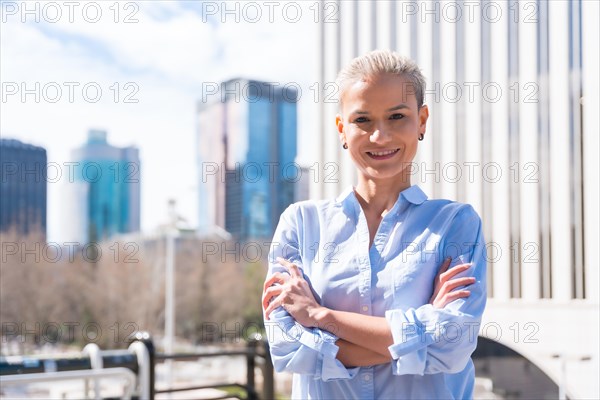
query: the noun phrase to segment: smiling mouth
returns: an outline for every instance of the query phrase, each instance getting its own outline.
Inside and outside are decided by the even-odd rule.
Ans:
[[[391,150],[377,151],[367,152],[367,154],[370,158],[378,160],[382,160],[390,158],[394,156],[400,149],[395,149]]]

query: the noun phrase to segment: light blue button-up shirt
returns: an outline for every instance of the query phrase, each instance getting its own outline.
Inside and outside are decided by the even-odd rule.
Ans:
[[[288,259],[298,265],[313,288],[317,301],[327,308],[387,318],[395,342],[389,348],[393,362],[376,366],[347,368],[337,359],[336,327],[306,328],[300,325],[281,307],[275,310],[265,325],[275,370],[294,372],[292,394],[293,399],[461,399],[473,397],[474,367],[470,357],[476,346],[479,325],[486,301],[486,253],[480,218],[471,206],[446,200],[429,200],[418,186],[414,185],[401,192],[394,206],[383,218],[370,249],[367,221],[352,187],[348,187],[336,200],[306,201],[293,204],[282,214],[270,249],[268,277],[275,272],[285,272],[284,268],[275,261],[278,256]],[[469,262],[474,265],[456,277],[475,276],[476,282],[468,287],[471,295],[467,298],[454,300],[441,310],[428,304],[434,287],[434,279],[444,259],[452,256],[451,266]]]

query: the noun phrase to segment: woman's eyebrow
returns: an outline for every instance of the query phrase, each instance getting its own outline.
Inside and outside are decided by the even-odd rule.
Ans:
[[[386,110],[388,111],[392,111],[402,109],[406,109],[410,108],[409,106],[403,103]]]
[[[401,109],[407,109],[411,108],[407,105],[403,103],[398,105],[397,105],[386,110],[387,111],[393,111]],[[363,115],[368,114],[370,113],[368,111],[356,110],[354,111],[352,111],[351,114],[359,114]]]

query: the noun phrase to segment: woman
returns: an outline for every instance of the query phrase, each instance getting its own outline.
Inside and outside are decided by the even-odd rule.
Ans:
[[[335,118],[340,140],[358,170],[358,185],[346,189],[336,200],[302,202],[291,205],[282,215],[271,246],[269,268],[263,294],[263,307],[271,354],[276,370],[294,372],[292,397],[300,399],[409,399],[472,398],[474,382],[474,368],[470,357],[475,348],[479,324],[486,303],[485,248],[480,219],[471,206],[446,200],[429,200],[419,187],[410,183],[410,169],[420,140],[424,139],[429,110],[424,103],[425,81],[416,63],[389,51],[374,51],[354,60],[339,73],[337,82],[340,89],[340,114]]]

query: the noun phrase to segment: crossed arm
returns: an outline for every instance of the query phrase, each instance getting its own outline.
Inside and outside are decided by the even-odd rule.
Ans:
[[[367,366],[387,363],[393,360],[388,349],[393,343],[393,339],[390,327],[385,318],[329,309],[321,305],[315,300],[310,287],[297,266],[279,257],[278,262],[285,267],[289,274],[275,273],[264,284],[262,304],[266,320],[273,310],[281,306],[299,323],[307,328],[313,327],[335,329],[332,333],[341,338],[335,343],[339,348],[337,358],[345,367],[358,366]],[[475,282],[474,277],[452,278],[458,274],[467,270],[471,264],[462,264],[448,270],[451,259],[446,259],[442,265],[435,279],[433,294],[429,302],[436,308],[442,308],[447,304],[459,298],[464,298],[470,295],[469,289],[455,290],[457,287],[469,285]]]

